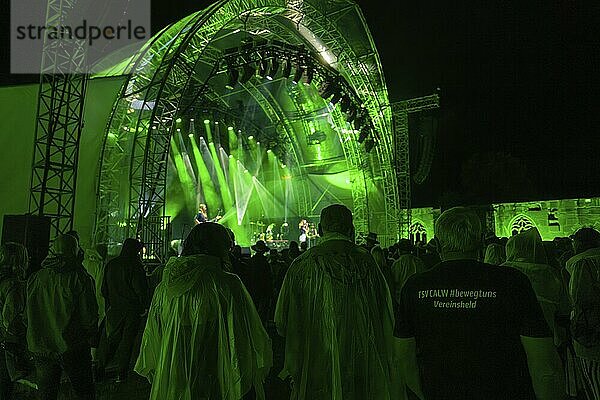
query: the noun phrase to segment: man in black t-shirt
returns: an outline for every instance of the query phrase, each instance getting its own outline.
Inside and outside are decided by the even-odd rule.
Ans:
[[[452,400],[483,399],[565,399],[560,361],[553,345],[551,334],[527,276],[515,270],[483,264],[477,261],[478,250],[482,244],[482,229],[478,216],[465,208],[454,208],[443,213],[436,222],[435,234],[440,244],[442,262],[429,271],[412,276],[403,288],[396,318],[395,334],[400,366],[408,387],[420,398]]]

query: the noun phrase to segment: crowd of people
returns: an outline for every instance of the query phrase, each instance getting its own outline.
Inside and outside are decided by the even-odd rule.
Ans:
[[[95,399],[95,384],[114,374],[117,383],[129,380],[133,371],[149,380],[151,400],[270,399],[267,384],[276,365],[275,339],[283,340],[282,363],[275,372],[293,400],[498,399],[600,399],[600,232],[584,227],[570,237],[544,241],[535,227],[508,238],[486,237],[480,218],[466,207],[447,210],[435,222],[435,237],[427,243],[415,244],[405,238],[385,249],[371,233],[361,245],[356,243],[351,210],[339,204],[322,209],[317,243],[312,247],[294,242],[280,252],[259,241],[253,246],[254,256],[245,256],[230,230],[214,222],[197,223],[183,243],[181,254],[170,258],[163,268],[146,272],[140,255],[144,245],[136,239],[125,239],[119,256],[109,260],[105,246],[82,250],[76,231],[57,237],[39,271],[29,269],[27,250],[21,245],[7,242],[0,250],[0,400],[14,398],[16,381],[28,377],[36,382],[40,399],[57,399],[63,373],[69,378],[75,398]]]

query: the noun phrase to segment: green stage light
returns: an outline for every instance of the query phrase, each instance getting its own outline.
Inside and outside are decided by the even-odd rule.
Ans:
[[[230,126],[229,128],[228,126],[228,131],[233,131],[234,129],[234,128]]]
[[[181,118],[177,118],[176,121],[176,123],[181,123],[182,121],[182,119]]]
[[[248,139],[248,140],[252,140],[255,138],[253,136],[249,136]]]
[[[271,67],[267,75],[266,76],[267,79],[272,80],[273,80],[277,73],[279,69],[279,63],[277,59],[275,58],[273,58],[271,62]]]
[[[193,138],[194,135],[191,133],[187,135],[189,136],[187,137]]]
[[[207,125],[211,123],[210,122],[208,119],[206,119],[203,121],[205,125],[206,123]]]
[[[296,67],[296,71],[294,77],[292,81],[294,84],[298,84],[301,80],[304,74],[305,69],[304,68],[303,66],[299,65]]]
[[[268,148],[267,153],[272,153],[272,151],[273,150],[269,149]]]
[[[192,118],[191,117],[190,122],[194,122],[194,118]]]

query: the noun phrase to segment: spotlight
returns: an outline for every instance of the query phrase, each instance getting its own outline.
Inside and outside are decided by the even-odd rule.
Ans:
[[[335,84],[332,82],[328,81],[323,84],[319,90],[319,93],[322,98],[326,100],[334,94],[336,89]]]
[[[181,118],[177,118],[176,121],[176,123],[181,123],[182,121],[182,119]]]
[[[249,136],[248,139],[248,140],[252,140],[255,138],[253,136]]]
[[[194,135],[191,133],[189,134],[188,135],[189,138],[193,138]]]
[[[332,99],[331,100],[331,104],[336,105],[342,98],[342,94],[339,90],[335,92]]]
[[[310,86],[313,80],[314,76],[314,72],[315,72],[313,68],[309,68],[307,71],[306,80],[305,84]]]
[[[356,119],[358,113],[356,107],[355,107],[351,105],[350,108],[350,109],[347,115],[347,120],[350,124],[351,123]]]
[[[300,65],[299,64],[296,68],[296,71],[294,77],[292,81],[293,83],[298,84],[301,80],[304,74],[304,67]]]
[[[264,78],[268,78],[269,67],[269,63],[268,59],[264,58],[260,61],[258,73],[259,76]]]
[[[278,72],[280,64],[276,58],[273,58],[271,62],[271,66],[270,70],[267,75],[266,78],[270,80],[273,80],[276,76]]]
[[[230,126],[229,128],[228,126],[228,131],[233,131],[234,129],[234,128]]]
[[[230,66],[227,71],[228,75],[228,82],[225,87],[230,90],[233,90],[239,79],[239,70],[237,69],[232,66]]]
[[[370,127],[367,125],[366,125],[361,128],[358,139],[358,142],[362,144],[367,138],[369,135],[370,131]]]
[[[372,139],[370,139],[365,142],[365,149],[367,153],[370,153],[372,149],[373,149],[375,145],[375,141]]]
[[[344,95],[341,100],[340,107],[341,111],[345,113],[348,111],[351,106],[351,100],[349,96],[348,95]]]
[[[282,74],[283,78],[288,79],[291,73],[292,68],[292,64],[291,60],[287,59],[289,60],[285,60],[283,67]]]
[[[242,76],[240,80],[240,83],[244,84],[248,82],[256,73],[256,68],[255,66],[250,64],[246,64],[243,68],[243,72]]]
[[[358,112],[357,113],[357,114],[354,124],[355,129],[361,129],[361,128],[365,123],[367,119],[367,115],[365,111],[363,110]]]
[[[207,119],[206,119],[202,122],[205,124],[210,124],[210,121]]]

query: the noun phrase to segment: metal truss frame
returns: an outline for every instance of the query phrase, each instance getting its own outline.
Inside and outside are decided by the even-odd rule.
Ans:
[[[365,235],[369,229],[367,177],[382,173],[381,186],[385,191],[386,219],[397,229],[395,217],[398,209],[396,182],[392,165],[393,155],[391,113],[379,60],[362,15],[352,1],[325,3],[307,0],[295,3],[300,9],[291,8],[293,3],[279,0],[223,0],[182,20],[163,32],[137,56],[121,96],[116,102],[107,131],[98,188],[99,210],[96,226],[96,237],[119,241],[133,232],[143,234],[145,220],[161,216],[165,214],[167,160],[170,139],[174,129],[174,122],[181,110],[189,106],[195,91],[204,89],[211,74],[197,67],[216,66],[223,54],[211,45],[211,41],[227,26],[234,24],[245,29],[247,23],[270,22],[269,29],[275,29],[276,23],[298,36],[302,29],[312,32],[338,57],[333,67],[347,80],[367,109],[376,131],[376,154],[369,156],[355,140],[342,141],[351,172],[356,232]],[[295,147],[295,132],[274,98],[251,82],[243,88],[256,100],[272,123]],[[368,42],[355,50],[342,27],[334,24],[350,13],[356,13],[367,34]],[[349,128],[338,106],[332,110],[341,130]],[[308,191],[300,199],[299,211],[311,209]],[[279,19],[291,21],[298,31],[279,23]],[[218,101],[218,94],[206,91],[208,100]],[[128,171],[127,178],[128,188],[120,187],[124,177],[124,170]],[[268,32],[273,37],[288,36],[287,31],[278,33]],[[143,105],[132,108],[134,100]],[[299,166],[298,153],[294,151],[294,156]],[[313,3],[326,6],[322,10]],[[365,174],[367,167],[372,170]]]
[[[439,96],[436,94],[407,100],[391,104],[393,114],[394,132],[395,164],[394,163],[398,189],[400,211],[398,221],[398,230],[400,238],[409,238],[410,234],[411,216],[411,182],[409,137],[409,114],[439,108]]]
[[[316,23],[310,25],[314,32],[337,57],[336,68],[352,86],[368,111],[375,129],[375,146],[377,161],[369,160],[369,155],[362,151],[355,161],[363,176],[363,180],[356,176],[352,177],[355,221],[358,237],[368,234],[371,225],[377,217],[368,207],[368,192],[364,184],[365,172],[372,166],[372,175],[380,177],[380,187],[383,193],[385,208],[383,218],[386,233],[381,235],[381,242],[386,246],[396,241],[398,236],[398,216],[400,208],[398,202],[398,188],[393,165],[393,146],[392,117],[381,65],[374,43],[358,5],[352,2],[335,9],[321,10],[311,2],[304,2],[304,9],[307,19]],[[355,50],[344,31],[344,18],[349,15],[358,16],[370,45]]]
[[[84,42],[76,40],[70,42],[46,40],[43,47],[41,76],[39,88],[36,124],[29,203],[29,213],[51,217],[51,235],[55,236],[73,229],[80,135],[83,128],[84,103],[87,84],[87,74],[70,74],[69,71],[85,69],[86,51]],[[46,19],[48,25],[59,25],[77,5],[77,0],[49,0]]]

